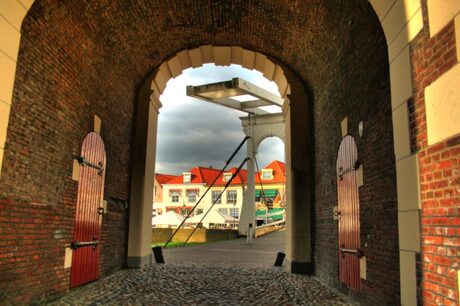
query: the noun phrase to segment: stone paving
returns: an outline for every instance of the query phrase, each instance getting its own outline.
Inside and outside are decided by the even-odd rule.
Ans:
[[[324,286],[313,277],[286,273],[283,268],[273,267],[277,252],[283,250],[284,240],[284,232],[281,231],[256,239],[252,245],[247,245],[244,239],[206,244],[192,247],[163,250],[166,264],[154,264],[141,269],[124,270],[82,287],[72,290],[65,296],[50,305],[192,305],[350,305],[341,295]]]

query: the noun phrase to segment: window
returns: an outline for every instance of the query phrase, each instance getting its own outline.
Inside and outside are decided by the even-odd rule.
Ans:
[[[221,193],[221,191],[212,191],[212,203],[220,204],[221,202],[221,198],[219,198],[219,197]]]
[[[231,177],[232,177],[232,173],[224,173],[223,177],[223,181],[227,182],[230,181]]]
[[[183,175],[183,183],[190,183],[191,181],[191,173],[189,172],[184,172]]]
[[[262,172],[261,178],[264,180],[269,180],[273,179],[272,169],[263,169]]]
[[[230,216],[231,216],[237,219],[239,218],[239,208],[230,208]]]
[[[203,213],[203,209],[202,208],[198,208],[196,211],[195,215],[198,215]]]
[[[182,210],[181,208],[180,214],[183,216],[189,215],[187,214],[191,211],[188,209],[184,208]]]
[[[218,212],[224,215],[228,215],[228,209],[226,208],[220,208],[219,207]]]
[[[197,198],[197,191],[195,190],[187,190],[187,198],[189,203],[193,203],[196,202]]]
[[[180,202],[179,201],[179,197],[181,196],[181,189],[170,189],[169,192],[169,197],[171,198],[171,202],[176,203]]]
[[[237,201],[237,191],[235,190],[231,190],[227,191],[227,203],[230,204],[235,204]]]

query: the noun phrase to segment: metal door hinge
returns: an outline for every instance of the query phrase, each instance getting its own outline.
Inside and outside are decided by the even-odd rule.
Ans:
[[[333,220],[340,220],[341,213],[338,209],[338,206],[334,206],[333,209]]]
[[[98,175],[100,175],[101,176],[104,170],[102,161],[97,164],[95,164],[87,160],[82,156],[77,156],[79,157],[75,157],[75,158],[81,166],[85,166],[99,170],[98,171]]]
[[[346,256],[344,255],[346,254],[350,254],[355,255],[359,258],[363,256],[363,253],[361,249],[360,248],[354,249],[350,249],[344,248],[344,247],[343,243],[342,246],[339,250],[341,253],[342,257]]]
[[[94,249],[96,249],[96,248],[99,243],[98,239],[93,241],[83,242],[78,241],[74,241],[70,244],[70,248],[73,250],[77,250],[78,248],[90,246]]]

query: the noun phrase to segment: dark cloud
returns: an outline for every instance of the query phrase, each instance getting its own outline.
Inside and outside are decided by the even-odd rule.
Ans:
[[[241,122],[239,118],[247,115],[246,113],[190,98],[185,95],[185,86],[191,84],[195,85],[226,80],[236,77],[241,77],[249,81],[259,84],[261,76],[238,67],[211,67],[189,70],[174,80],[169,82],[166,90],[161,99],[163,106],[160,111],[157,144],[157,172],[164,173],[178,174],[195,166],[212,166],[216,168],[222,168],[229,157],[245,136],[241,126]],[[279,153],[284,151],[284,146],[281,141],[273,142],[272,137],[262,142],[257,159],[261,168],[273,159],[283,159],[284,155]],[[246,155],[246,147],[244,146],[229,167],[239,165]]]

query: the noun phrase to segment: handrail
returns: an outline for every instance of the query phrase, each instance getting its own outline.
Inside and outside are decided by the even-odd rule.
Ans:
[[[183,245],[181,246],[185,246],[188,241],[191,237],[198,227],[199,223],[200,225],[204,219],[211,210],[213,207],[222,196],[222,195],[228,187],[239,172],[243,166],[249,159],[248,157],[243,160],[243,161],[229,180],[225,185],[224,188],[217,198],[214,200],[212,204],[204,215],[187,238]]]
[[[286,219],[284,219],[270,223],[261,225],[256,227],[256,229],[259,229],[268,227],[284,223],[286,222]]]
[[[194,211],[195,209],[201,202],[204,197],[215,183],[220,176],[225,170],[234,157],[238,152],[246,141],[251,137],[247,136],[246,136],[238,146],[227,161],[226,162],[226,163],[219,173],[203,194],[198,201],[183,220],[179,226],[176,229],[167,241],[163,247],[164,249],[170,243],[172,239],[181,227]]]

